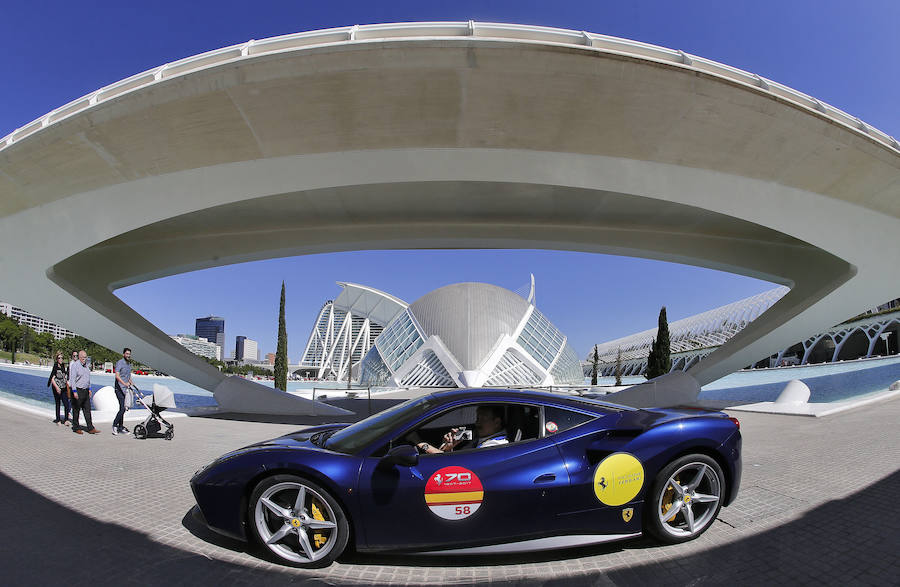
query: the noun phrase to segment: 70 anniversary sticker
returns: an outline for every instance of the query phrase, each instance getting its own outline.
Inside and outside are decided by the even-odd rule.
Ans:
[[[467,518],[478,510],[483,500],[484,494],[483,488],[479,478],[471,471],[463,467],[455,466],[448,466],[440,469],[431,475],[425,487],[425,501],[430,510],[439,517],[450,520],[457,520]]]

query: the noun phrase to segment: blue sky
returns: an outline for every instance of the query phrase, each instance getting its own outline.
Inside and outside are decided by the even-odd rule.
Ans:
[[[837,1],[553,2],[407,2],[198,1],[192,2],[52,2],[6,3],[0,25],[6,56],[0,60],[0,137],[69,101],[122,78],[170,61],[231,44],[305,30],[368,23],[427,20],[474,20],[554,26],[619,36],[681,50],[741,68],[794,87],[846,111],[896,137],[900,137],[900,74],[900,43],[896,43],[896,26],[900,19],[900,3],[895,0],[848,2]],[[666,304],[671,321],[769,289],[769,283],[712,271],[639,259],[543,251],[369,251],[277,260],[212,269],[133,286],[117,294],[168,333],[192,332],[194,317],[211,314],[225,316],[229,347],[239,333],[259,341],[262,353],[274,351],[278,297],[282,278],[286,283],[290,359],[297,361],[322,302],[339,294],[335,280],[359,282],[383,289],[410,302],[439,286],[461,281],[484,281],[512,289],[525,286],[532,271],[536,275],[538,306],[569,338],[577,352],[585,357],[590,345],[654,326],[659,307]]]

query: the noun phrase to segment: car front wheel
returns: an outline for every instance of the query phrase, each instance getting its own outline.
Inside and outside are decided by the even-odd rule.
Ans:
[[[325,490],[318,485],[306,479],[291,475],[277,475],[265,479],[256,486],[249,501],[249,520],[255,538],[271,552],[283,561],[298,567],[312,568],[330,565],[345,549],[349,536],[349,526],[346,516],[337,501]]]
[[[645,529],[653,536],[664,543],[679,543],[694,539],[708,529],[718,514],[725,489],[724,474],[714,459],[702,454],[690,454],[677,459],[662,469],[655,480],[645,505],[646,509],[644,517]]]

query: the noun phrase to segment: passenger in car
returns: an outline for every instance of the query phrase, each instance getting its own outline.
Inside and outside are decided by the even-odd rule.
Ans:
[[[433,454],[452,451],[458,447],[467,448],[473,446],[477,448],[485,448],[509,443],[504,422],[504,408],[500,405],[483,405],[477,407],[475,426],[477,435],[471,442],[458,437],[459,428],[453,428],[443,436],[443,444],[439,447],[433,446],[426,442],[422,442],[417,445],[418,449],[424,453]]]

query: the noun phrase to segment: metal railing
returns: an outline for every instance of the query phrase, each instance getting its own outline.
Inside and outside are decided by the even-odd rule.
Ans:
[[[900,143],[894,138],[849,114],[802,92],[752,73],[684,52],[626,39],[581,31],[535,26],[467,21],[463,22],[426,22],[361,25],[296,33],[238,44],[171,62],[111,84],[70,102],[19,128],[0,140],[0,151],[58,122],[109,100],[165,80],[190,73],[260,56],[335,45],[405,40],[410,41],[437,40],[456,41],[478,40],[572,46],[590,50],[650,60],[690,69],[744,84],[810,110],[900,153]]]

